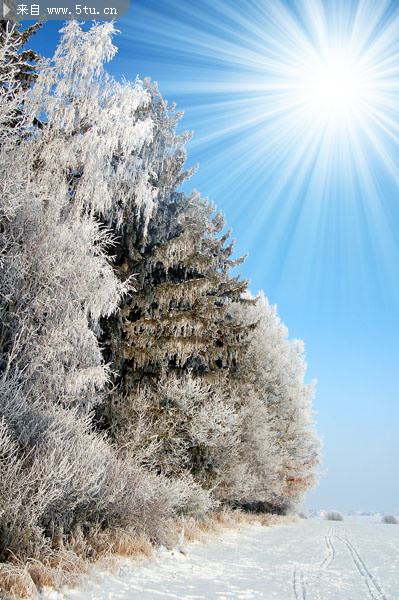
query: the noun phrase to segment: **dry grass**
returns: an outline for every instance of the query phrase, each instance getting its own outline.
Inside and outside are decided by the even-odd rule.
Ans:
[[[114,570],[117,566],[116,556],[123,556],[135,559],[151,557],[154,549],[148,538],[141,533],[119,529],[104,531],[98,527],[92,529],[85,538],[79,528],[56,549],[47,548],[39,558],[28,558],[14,557],[13,562],[0,564],[0,600],[12,600],[38,597],[38,590],[45,588],[58,589],[63,586],[73,587],[81,582],[82,576],[90,572],[93,564],[109,571]]]
[[[6,600],[14,600],[38,598],[38,590],[45,588],[58,589],[62,586],[72,587],[79,584],[83,575],[89,572],[93,564],[98,568],[109,571],[114,570],[119,565],[115,557],[122,556],[136,560],[141,558],[148,559],[153,555],[154,546],[145,535],[137,531],[120,529],[106,530],[96,526],[85,537],[79,527],[55,549],[48,548],[40,558],[29,558],[25,560],[15,557],[14,563],[0,563],[0,598]],[[238,529],[244,526],[256,524],[268,527],[296,522],[299,517],[264,514],[253,514],[224,508],[199,518],[187,517],[183,520],[175,520],[171,529],[171,538],[181,550],[183,543],[197,541],[204,542],[215,539],[228,529]]]
[[[58,581],[57,572],[52,568],[38,560],[32,559],[27,563],[27,569],[31,578],[35,585],[39,590],[46,587],[52,588],[56,588]]]
[[[268,527],[293,523],[298,521],[298,517],[293,515],[281,516],[282,515],[246,513],[239,510],[223,509],[212,513],[211,513],[200,519],[191,517],[184,521],[184,537],[185,541],[190,542],[198,541],[203,542],[216,537],[223,531],[227,529],[238,529],[243,526],[256,524]]]
[[[54,550],[47,549],[39,559],[35,558],[29,558],[25,561],[20,558],[15,558],[15,563],[8,563],[1,566],[7,568],[0,571],[0,590],[7,589],[9,598],[33,598],[37,597],[37,591],[47,587],[57,589],[64,585],[71,586],[79,584],[83,575],[89,572],[89,565],[88,561],[70,550],[62,549]],[[16,575],[12,578],[7,577],[7,569],[11,568]]]
[[[97,532],[88,536],[88,544],[94,549],[96,554],[96,558],[112,555],[117,555],[136,559],[141,558],[150,558],[153,553],[153,546],[147,537],[142,533],[120,529],[103,532]]]
[[[0,597],[5,599],[28,598],[38,598],[37,588],[27,569],[11,564],[0,563]]]
[[[244,516],[244,522],[250,524],[256,524],[261,525],[265,527],[271,527],[279,525],[287,525],[296,523],[300,520],[298,516],[293,514],[284,515],[280,515],[265,513],[250,514],[246,513]]]
[[[81,557],[86,561],[93,562],[116,555],[127,557],[138,558],[151,558],[153,551],[153,546],[147,536],[133,529],[126,529],[120,528],[103,530],[100,526],[93,527],[85,537],[78,527],[71,536],[65,546],[66,549]]]

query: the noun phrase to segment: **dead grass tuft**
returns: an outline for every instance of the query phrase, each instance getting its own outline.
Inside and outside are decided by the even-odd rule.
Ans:
[[[43,564],[41,561],[34,559],[30,559],[27,564],[27,570],[37,589],[41,589],[45,587],[53,588],[57,588],[57,574],[55,570],[47,565]]]
[[[110,537],[113,553],[123,556],[135,558],[150,558],[153,554],[153,546],[149,540],[143,533],[131,532],[123,530],[114,530],[110,532]]]
[[[204,542],[211,537],[215,535],[219,527],[218,523],[210,517],[206,516],[201,518],[191,517],[186,518],[184,522],[184,540],[188,542],[192,542],[197,541]]]
[[[5,600],[12,599],[38,598],[37,588],[27,569],[12,564],[0,563],[0,597]]]
[[[64,548],[57,550],[49,550],[39,559],[28,559],[26,567],[30,574],[32,579],[39,590],[45,587],[56,589],[64,585],[69,586],[75,586],[80,583],[83,575],[88,573],[90,569],[89,562],[71,550]]]
[[[109,531],[101,529],[99,526],[92,528],[88,534],[86,538],[86,548],[85,557],[88,559],[97,561],[100,557],[107,557],[112,554],[113,550],[112,541],[111,543]]]

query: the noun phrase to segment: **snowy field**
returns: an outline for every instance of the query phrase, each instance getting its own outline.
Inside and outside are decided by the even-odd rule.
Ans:
[[[159,599],[192,600],[208,599],[217,600],[231,599],[240,600],[263,599],[294,600],[399,600],[399,526],[382,524],[371,517],[360,517],[342,522],[331,522],[316,518],[302,521],[298,524],[267,529],[260,526],[247,526],[240,530],[226,532],[222,540],[186,545],[185,553],[160,551],[153,560],[136,564],[123,562],[117,574],[100,576],[87,582],[85,587],[78,590],[66,590],[62,593],[43,594],[43,599],[86,600],[155,600]]]

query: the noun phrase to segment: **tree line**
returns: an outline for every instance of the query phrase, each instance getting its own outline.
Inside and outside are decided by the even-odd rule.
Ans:
[[[117,81],[106,73],[105,64],[115,56],[113,23],[95,24],[86,32],[74,20],[63,26],[59,46],[50,60],[24,48],[39,24],[24,31],[3,20],[0,31],[0,463],[0,560],[50,556],[78,531],[87,547],[92,530],[142,531],[154,544],[166,543],[172,519],[189,514],[198,518],[225,505],[282,512],[299,507],[307,490],[316,483],[319,448],[312,412],[313,385],[304,383],[305,366],[303,342],[289,339],[287,330],[263,293],[253,298],[244,280],[230,272],[245,259],[235,259],[223,215],[195,191],[188,195],[178,190],[194,171],[185,169],[187,132],[177,133],[181,116],[150,80]]]

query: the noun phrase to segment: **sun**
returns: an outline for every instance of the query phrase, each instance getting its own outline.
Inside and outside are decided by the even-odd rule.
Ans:
[[[367,89],[365,85],[365,75],[360,66],[350,59],[336,58],[332,57],[327,60],[320,60],[311,68],[309,80],[306,90],[308,96],[308,100],[315,109],[326,116],[337,116],[345,114],[348,115],[357,109],[366,98]]]
[[[291,90],[298,107],[302,107],[303,113],[310,122],[343,124],[357,120],[373,103],[375,94],[378,90],[378,83],[368,60],[349,47],[337,51],[304,53],[299,62],[299,67],[291,83]]]

